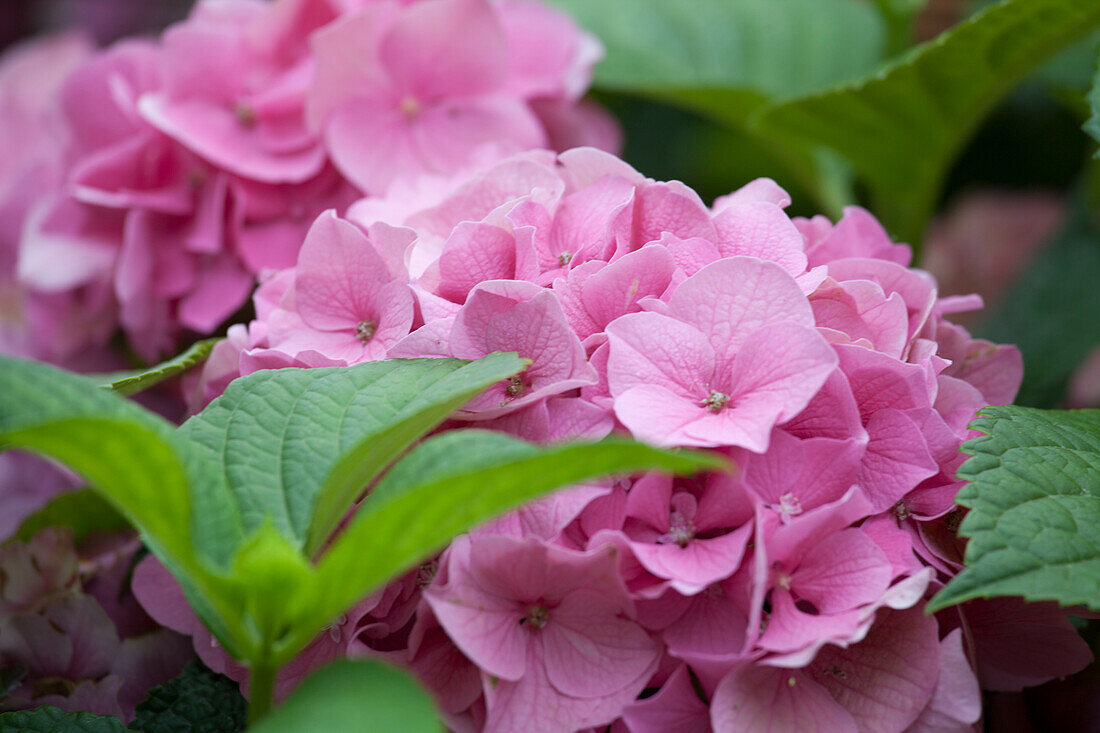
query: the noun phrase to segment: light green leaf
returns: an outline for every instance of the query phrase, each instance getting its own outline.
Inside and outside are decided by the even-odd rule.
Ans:
[[[881,59],[884,25],[870,4],[857,0],[698,0],[550,0],[600,39],[606,50],[606,58],[596,67],[595,84],[603,89],[633,92],[676,100],[682,92],[741,90],[755,92],[763,97],[788,96],[809,92],[822,86],[868,73]],[[743,100],[727,100],[738,106]]]
[[[249,728],[250,733],[301,733],[305,731],[323,731],[327,733],[358,733],[365,731],[412,733],[440,733],[444,730],[431,700],[425,692],[408,674],[376,661],[341,660],[322,668],[307,678],[286,701],[255,725]]]
[[[1086,99],[1089,107],[1090,115],[1084,126],[1085,131],[1092,137],[1094,141],[1100,143],[1100,69],[1098,67]],[[1100,158],[1100,149],[1094,153],[1094,157]]]
[[[0,357],[0,449],[22,448],[50,456],[77,471],[100,490],[132,524],[142,530],[153,547],[182,565],[193,566],[196,553],[216,565],[226,563],[241,538],[241,526],[232,513],[195,512],[191,487],[204,486],[204,493],[213,496],[218,487],[215,468],[186,442],[166,420],[114,394],[96,388],[96,381],[41,364]],[[205,506],[220,510],[226,507],[206,502]]]
[[[959,476],[971,482],[958,493],[957,503],[971,509],[960,527],[960,534],[970,538],[965,555],[965,568],[930,602],[931,611],[976,598],[1019,595],[1030,601],[1055,601],[1064,605],[1081,604],[1100,611],[1100,410],[1074,411],[1046,411],[1020,407],[994,407],[984,409],[973,427],[987,435],[965,442],[962,451],[972,456],[959,470]]]
[[[438,550],[455,536],[488,519],[554,489],[613,474],[655,470],[673,474],[728,469],[728,461],[719,455],[694,452],[672,453],[618,438],[590,444],[574,443],[542,448],[498,433],[469,429],[449,432],[427,440],[404,457],[379,483],[343,534],[339,536],[317,565],[318,586],[310,599],[308,612],[317,615],[313,625],[325,624],[360,598]],[[303,642],[299,639],[287,645],[292,648]]]
[[[865,180],[877,212],[894,235],[918,245],[949,165],[987,112],[1018,82],[1044,60],[1100,23],[1100,0],[1005,0],[965,21],[875,75],[841,88],[781,102],[763,110],[756,121],[761,131],[830,147],[840,153]]]
[[[163,381],[179,375],[206,360],[216,344],[223,339],[211,338],[196,343],[179,355],[145,370],[138,370],[100,375],[95,377],[103,381],[103,386],[119,394],[126,396],[146,390]]]
[[[233,381],[223,395],[181,427],[181,433],[206,448],[210,460],[220,466],[240,508],[247,532],[268,521],[312,554],[327,538],[370,481],[411,443],[440,423],[457,408],[494,383],[520,371],[525,363],[513,354],[495,354],[473,363],[450,359],[394,360],[371,362],[345,368],[267,370]]]
[[[0,357],[0,451],[19,447],[52,457],[79,473],[143,534],[144,541],[179,580],[197,612],[232,653],[240,653],[240,641],[246,638],[225,611],[217,572],[227,566],[243,535],[238,512],[215,467],[167,421],[112,392],[101,389],[94,379],[69,373],[44,364]]]
[[[47,527],[64,526],[73,530],[74,543],[78,543],[91,532],[121,530],[130,526],[126,519],[96,491],[87,488],[61,494],[55,497],[41,509],[27,517],[10,539],[25,542],[33,538],[38,532]]]

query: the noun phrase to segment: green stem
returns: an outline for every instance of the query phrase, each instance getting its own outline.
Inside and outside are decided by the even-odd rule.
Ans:
[[[250,725],[254,724],[270,711],[272,705],[275,679],[277,668],[269,663],[257,663],[251,666],[248,709],[248,719]]]

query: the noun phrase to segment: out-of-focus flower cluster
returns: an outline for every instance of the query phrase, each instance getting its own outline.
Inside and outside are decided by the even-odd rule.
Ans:
[[[971,418],[982,405],[1011,403],[1022,374],[1018,351],[975,339],[945,316],[981,306],[978,297],[940,297],[929,274],[909,267],[909,248],[895,244],[866,210],[849,208],[840,222],[787,217],[787,193],[763,178],[707,206],[684,184],[650,181],[612,155],[586,147],[562,153],[527,152],[453,178],[426,177],[354,203],[345,218],[328,211],[314,221],[294,266],[267,277],[255,295],[257,320],[233,327],[205,367],[196,389],[199,404],[216,397],[233,378],[259,369],[342,365],[389,357],[477,357],[512,350],[531,362],[526,371],[467,404],[448,427],[475,425],[542,442],[626,432],[652,444],[714,448],[729,455],[739,471],[678,480],[651,474],[570,488],[461,536],[437,559],[367,600],[337,622],[279,678],[284,694],[307,669],[334,655],[380,654],[409,667],[434,691],[454,730],[567,731],[606,726],[636,732],[674,730],[971,730],[981,715],[979,688],[1016,689],[1082,668],[1091,656],[1058,608],[1006,600],[974,602],[927,617],[923,602],[962,568],[956,472]],[[196,639],[196,648],[215,668],[244,679],[191,616],[181,622],[171,578],[151,559],[137,572],[136,591],[154,617]]]
[[[70,711],[84,710],[130,719],[149,688],[167,681],[179,673],[192,654],[188,639],[151,621],[129,590],[135,552],[141,545],[133,536],[99,536],[74,547],[72,531],[53,527],[41,531],[26,543],[17,541],[0,548],[0,672],[4,686],[0,701],[0,711],[51,704]]]
[[[212,332],[247,302],[259,273],[293,265],[307,227],[322,210],[344,208],[363,193],[380,194],[397,178],[424,173],[451,173],[473,164],[529,148],[590,144],[617,147],[617,127],[604,112],[581,100],[601,46],[559,12],[529,0],[277,0],[201,0],[186,20],[170,27],[158,39],[127,39],[99,52],[78,36],[61,36],[16,48],[0,64],[0,350],[84,369],[103,368],[107,342],[121,330],[129,349],[148,362],[173,352],[185,338]]]

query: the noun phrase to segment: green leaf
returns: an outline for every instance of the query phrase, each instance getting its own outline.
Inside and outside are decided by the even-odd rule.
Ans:
[[[101,375],[95,377],[103,381],[102,386],[124,396],[131,395],[148,389],[157,384],[187,371],[207,358],[216,344],[222,340],[221,338],[212,338],[197,342],[178,356],[147,369]]]
[[[1096,142],[1100,143],[1100,67],[1097,67],[1096,75],[1093,78],[1092,85],[1086,97],[1090,112],[1090,116],[1084,125],[1084,129]],[[1100,148],[1094,153],[1094,157],[1100,158]]]
[[[0,714],[0,730],[4,733],[125,733],[126,729],[120,719],[112,716],[103,716],[85,712],[68,713],[55,706],[44,706],[31,710],[4,713]]]
[[[444,729],[427,694],[408,674],[378,662],[341,660],[319,670],[306,679],[289,699],[251,728],[249,733],[301,733],[305,731],[323,731],[327,733],[358,733],[362,731],[390,731],[404,733],[441,733]]]
[[[958,476],[971,482],[958,493],[957,503],[971,509],[960,527],[960,534],[970,538],[965,555],[965,568],[930,602],[931,611],[976,598],[1019,595],[1030,601],[1055,601],[1063,605],[1084,605],[1100,611],[1100,410],[1070,411],[1045,411],[1022,407],[996,407],[983,409],[973,427],[986,435],[966,442],[962,451],[972,456],[960,469]]]
[[[266,520],[312,554],[321,546],[371,480],[416,439],[440,423],[457,408],[494,383],[520,371],[525,363],[513,354],[495,354],[473,363],[452,359],[392,360],[366,363],[346,368],[267,370],[233,381],[223,395],[181,427],[181,433],[206,448],[209,459],[221,467],[240,507],[245,529],[250,532]]]
[[[916,16],[927,4],[927,0],[873,0],[883,18],[888,30],[889,48],[892,55],[907,49],[913,43],[913,26]]]
[[[1003,300],[1001,306],[977,330],[979,336],[1001,343],[1015,343],[1024,355],[1024,379],[1016,403],[1038,407],[1053,407],[1062,401],[1069,380],[1076,369],[1093,349],[1100,345],[1100,331],[1095,322],[1100,309],[1100,233],[1089,221],[1080,201],[1075,214],[1064,231],[1031,262]]]
[[[245,701],[240,693],[238,684],[226,677],[210,670],[197,660],[193,660],[176,678],[149,691],[145,700],[136,707],[134,719],[129,728],[144,733],[190,733],[195,730],[210,733],[238,733],[245,729]]]
[[[672,104],[706,116],[750,139],[756,148],[771,159],[769,175],[825,199],[817,163],[808,149],[749,125],[751,115],[771,100],[803,94],[872,72],[884,56],[886,28],[876,8],[862,0],[562,0],[551,0],[602,41],[607,54],[596,68],[594,86],[600,90],[632,94]]]
[[[864,180],[870,190],[876,211],[894,235],[918,245],[949,165],[987,112],[1028,73],[1053,53],[1083,35],[1100,22],[1100,0],[1006,0],[965,21],[869,78],[828,92],[811,94],[776,104],[762,111],[756,122],[761,131],[830,147],[840,153]]]
[[[219,502],[217,472],[166,420],[110,392],[98,389],[94,380],[41,364],[0,357],[0,450],[22,448],[45,454],[74,469],[100,490],[130,522],[144,532],[151,549],[182,567],[197,571],[196,555],[216,565],[227,563],[243,532],[225,493]]]
[[[550,0],[553,4],[569,12],[580,25],[596,35],[606,48],[606,57],[596,68],[595,83],[598,88],[659,96],[676,102],[682,93],[750,91],[764,97],[796,95],[869,72],[881,58],[884,26],[874,9],[860,0],[696,0]],[[726,98],[717,106],[739,106],[744,100]],[[688,106],[711,104],[704,100],[692,100]]]
[[[494,432],[468,429],[448,432],[429,439],[405,456],[379,483],[347,528],[317,565],[317,585],[303,613],[315,614],[314,626],[326,623],[363,596],[442,548],[453,537],[490,518],[559,487],[613,474],[656,470],[674,474],[728,469],[729,461],[716,454],[689,452],[672,453],[622,439],[541,447]],[[303,642],[298,638],[287,645],[291,648]]]
[[[26,518],[10,539],[25,542],[29,541],[41,530],[47,527],[64,526],[73,530],[74,542],[78,543],[92,531],[112,531],[124,529],[130,526],[126,519],[96,491],[86,488],[57,495],[44,507]]]

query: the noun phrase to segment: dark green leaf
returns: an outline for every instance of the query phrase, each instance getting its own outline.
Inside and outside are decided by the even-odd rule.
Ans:
[[[1025,366],[1024,380],[1016,402],[1026,406],[1051,407],[1062,402],[1070,376],[1092,350],[1100,345],[1100,328],[1096,324],[1100,310],[1100,234],[1088,221],[1084,212],[1079,210],[1064,232],[1032,261],[1004,299],[1003,303],[978,330],[979,335],[996,342],[1015,343],[1023,354]]]
[[[496,354],[473,363],[450,359],[398,360],[371,362],[345,368],[268,370],[233,381],[224,395],[182,426],[181,433],[206,448],[209,460],[220,466],[241,510],[245,528],[250,532],[266,520],[311,553],[322,544],[371,480],[411,443],[441,422],[457,408],[490,385],[519,371],[525,363],[513,354]]]
[[[205,361],[216,344],[223,339],[212,338],[197,342],[181,354],[171,359],[144,370],[139,370],[96,376],[103,382],[102,386],[122,395],[131,395],[145,390],[161,382],[184,373],[201,362]]]
[[[12,712],[0,714],[0,730],[4,733],[126,733],[122,720],[112,716],[101,716],[86,712],[67,713],[59,708],[52,706],[43,706],[33,710]]]
[[[965,555],[966,569],[952,580],[930,603],[931,611],[976,598],[1019,595],[1030,601],[1055,601],[1063,605],[1081,604],[1100,611],[1100,410],[1074,411],[1045,411],[1021,407],[993,407],[984,409],[973,427],[986,435],[964,443],[963,451],[972,456],[959,470],[959,476],[971,482],[958,493],[957,503],[970,509],[959,530],[962,535],[970,538]]]
[[[208,669],[197,660],[193,660],[178,677],[150,691],[144,701],[137,706],[130,729],[144,733],[189,733],[193,731],[208,733],[237,733],[244,730],[246,722],[245,703],[237,683]]]
[[[952,160],[984,116],[1014,85],[1052,54],[1083,35],[1100,22],[1100,0],[1006,0],[969,19],[875,75],[833,91],[787,100],[763,110],[757,122],[761,131],[834,148],[863,177],[873,195],[876,211],[894,234],[917,245]]]
[[[43,528],[55,526],[65,526],[73,530],[73,541],[78,543],[92,531],[111,531],[124,529],[130,526],[126,519],[96,491],[87,488],[58,495],[41,509],[25,519],[11,539],[27,542]]]
[[[327,666],[307,678],[289,699],[249,729],[251,733],[303,733],[308,730],[329,733],[358,733],[365,731],[412,733],[441,733],[444,729],[438,718],[431,700],[421,687],[405,673],[378,662],[342,660]]]

